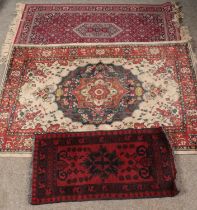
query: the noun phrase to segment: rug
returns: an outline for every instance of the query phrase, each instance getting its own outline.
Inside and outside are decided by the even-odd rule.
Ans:
[[[66,201],[75,201],[107,199],[121,199],[136,198],[159,197],[173,196],[178,193],[175,183],[176,172],[173,158],[170,146],[161,128],[155,128],[153,129],[143,129],[115,131],[97,132],[89,132],[73,133],[36,135],[33,168],[32,199],[32,204],[38,204],[59,202]]]
[[[180,29],[178,25],[174,20],[175,16],[175,6],[169,2],[160,5],[132,4],[100,4],[96,5],[86,4],[88,5],[81,4],[77,5],[39,4],[26,4],[24,10],[19,29],[14,43],[27,44],[56,44],[60,43],[91,42],[144,42],[155,41],[180,40]]]
[[[174,149],[180,152],[195,152],[197,140],[196,93],[196,79],[192,64],[189,43],[155,44],[96,44],[84,45],[80,44],[48,47],[44,46],[36,47],[15,47],[13,51],[0,101],[0,147],[2,152],[31,152],[35,133],[92,131],[101,130],[116,130],[132,128],[143,128],[158,127],[163,125]]]
[[[16,11],[17,14],[12,23],[6,38],[5,43],[2,47],[2,51],[0,59],[2,63],[6,62],[12,46],[14,44],[60,44],[71,43],[118,42],[143,42],[162,41],[183,40],[190,39],[187,27],[181,25],[180,23],[183,16],[179,5],[168,2],[161,4],[78,4],[17,4]]]

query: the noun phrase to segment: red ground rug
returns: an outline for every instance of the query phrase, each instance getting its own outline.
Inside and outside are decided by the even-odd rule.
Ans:
[[[169,2],[160,5],[140,4],[101,4],[95,5],[87,4],[73,4],[69,5],[65,4],[26,4],[24,10],[16,38],[14,43],[21,44],[47,44],[93,42],[145,42],[156,41],[179,40],[181,39],[180,34],[180,26],[177,17],[178,16],[175,5]]]
[[[121,199],[136,198],[159,197],[173,196],[178,193],[175,183],[176,172],[171,149],[169,144],[161,128],[156,128],[152,129],[139,129],[115,131],[53,134],[36,135],[33,168],[32,199],[32,204],[38,204],[68,201],[76,201],[102,199]]]
[[[31,152],[35,133],[66,132],[95,131],[100,130],[118,130],[132,128],[146,128],[164,126],[174,149],[180,152],[197,151],[197,120],[196,78],[192,63],[189,45],[185,43],[172,43],[168,44],[122,44],[76,45],[67,45],[60,47],[14,47],[6,79],[0,100],[0,148],[2,152]]]

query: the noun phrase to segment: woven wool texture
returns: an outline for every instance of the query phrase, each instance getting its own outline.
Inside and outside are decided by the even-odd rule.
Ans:
[[[54,44],[82,42],[86,43],[89,42],[140,42],[177,40],[181,40],[180,31],[180,26],[176,20],[176,9],[174,5],[169,3],[158,5],[125,5],[121,4],[101,5],[41,5],[27,5],[25,6],[19,29],[14,43],[23,44]]]
[[[36,136],[34,156],[33,169],[32,198],[32,204],[38,204],[68,201],[76,201],[102,199],[118,199],[173,196],[178,193],[174,182],[176,172],[169,143],[160,127],[155,129],[143,129],[100,132],[90,132],[38,135]]]

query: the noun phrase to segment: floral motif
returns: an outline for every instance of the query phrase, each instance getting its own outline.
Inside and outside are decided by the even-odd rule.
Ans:
[[[150,51],[151,54],[155,55],[159,53],[160,52],[158,48],[151,48]]]
[[[78,124],[85,124],[80,128],[85,129],[85,125],[93,127],[98,127],[103,130],[108,123],[112,129],[134,127],[138,123],[142,123],[142,127],[149,127],[155,125],[156,122],[168,125],[172,125],[174,121],[180,118],[179,111],[176,106],[178,98],[178,86],[170,77],[169,73],[163,73],[162,79],[158,79],[156,73],[158,68],[163,66],[162,62],[151,64],[144,59],[140,64],[134,64],[124,59],[113,60],[113,65],[109,59],[100,59],[100,63],[96,60],[86,59],[88,60],[79,60],[69,64],[70,70],[56,62],[49,66],[44,64],[38,64],[37,68],[43,71],[43,75],[37,76],[30,74],[30,81],[22,86],[19,99],[22,106],[15,121],[17,126],[19,122],[23,122],[22,129],[30,129],[39,124],[44,131],[48,130],[50,125],[58,122],[59,129],[64,129],[70,125],[79,129]],[[100,101],[95,99],[95,85],[89,89],[88,84],[97,82],[97,77],[102,77],[107,86],[107,81],[112,83],[111,88],[101,88],[101,84],[98,91],[102,90],[106,97],[100,97]],[[171,114],[172,110],[176,110],[172,116]],[[164,103],[164,100],[168,100],[168,104]],[[81,67],[74,67],[79,64]],[[32,97],[37,100],[32,101]],[[159,66],[154,69],[153,66]],[[55,74],[52,72],[55,68]],[[153,82],[157,79],[157,83]],[[150,112],[154,113],[150,116]],[[111,100],[106,101],[107,98]],[[90,63],[95,62],[95,64]]]
[[[97,75],[92,79],[81,79],[80,82],[80,86],[79,86],[73,91],[73,95],[75,95],[78,100],[79,107],[82,108],[87,108],[89,104],[92,108],[108,107],[112,108],[113,106],[116,107],[118,106],[119,102],[122,97],[122,96],[128,91],[123,88],[122,87],[117,79],[114,80],[109,78],[105,78],[104,76],[100,74],[101,75]],[[113,102],[114,97],[116,96],[118,97],[118,101]],[[117,89],[113,88],[113,84],[115,87],[115,84],[119,84]],[[82,96],[84,99],[80,100]]]
[[[137,107],[142,100],[143,93],[144,91],[140,83],[129,71],[124,69],[120,66],[116,66],[109,64],[98,63],[95,65],[88,64],[87,66],[78,68],[69,75],[63,79],[57,86],[56,95],[56,101],[58,105],[59,109],[63,111],[66,117],[69,116],[76,121],[81,121],[84,123],[94,123],[92,124],[111,123],[115,119],[121,119],[121,113],[123,113],[126,107],[128,110],[128,114],[133,112]],[[129,101],[128,106],[126,106],[127,101]],[[127,116],[125,113],[123,117]]]
[[[18,113],[24,113],[22,116],[18,115],[16,121],[25,119],[29,114],[28,108],[33,109],[36,117],[32,117],[32,121],[25,120],[22,129],[32,128],[39,123],[44,130],[47,130],[50,124],[58,121],[58,125],[63,129],[72,125],[81,123],[93,127],[98,127],[103,130],[108,123],[112,129],[134,127],[138,123],[142,123],[142,127],[147,127],[154,126],[156,122],[168,125],[172,125],[174,122],[178,123],[177,119],[180,119],[179,110],[177,107],[178,93],[178,85],[171,78],[169,73],[164,72],[162,78],[158,79],[156,73],[158,69],[165,65],[160,61],[151,65],[148,61],[144,60],[139,64],[134,64],[124,59],[93,59],[95,60],[88,59],[86,60],[79,60],[69,64],[70,70],[65,66],[60,65],[56,62],[49,66],[40,64],[36,67],[43,70],[46,76],[35,77],[33,74],[30,78],[33,84],[27,83],[22,86],[19,102],[27,107]],[[97,81],[106,81],[104,86],[104,82],[97,84]],[[97,94],[103,92],[100,96],[96,96],[95,90]],[[32,103],[32,97],[37,99]],[[81,66],[76,68],[76,64]],[[54,68],[56,73],[52,73]],[[166,99],[168,103],[163,103]],[[169,72],[168,67],[165,71]],[[153,82],[157,79],[157,83]],[[148,114],[152,111],[152,115]],[[31,88],[27,87],[31,85]]]
[[[6,82],[2,93],[2,97],[0,103],[0,120],[1,148],[2,151],[31,151],[32,146],[31,141],[34,137],[34,133],[57,132],[64,132],[104,130],[115,130],[131,128],[142,128],[157,127],[161,125],[165,127],[173,146],[177,149],[183,150],[196,148],[196,98],[195,89],[196,79],[191,64],[190,56],[188,53],[188,47],[186,43],[180,43],[178,44],[166,44],[154,45],[154,52],[159,52],[153,56],[151,52],[152,46],[146,45],[122,45],[118,44],[108,45],[84,46],[44,47],[24,47],[26,48],[15,47],[13,53]],[[103,53],[98,56],[98,51]]]

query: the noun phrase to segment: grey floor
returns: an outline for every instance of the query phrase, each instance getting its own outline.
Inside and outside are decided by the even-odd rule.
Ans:
[[[180,194],[173,198],[151,199],[143,199],[103,201],[78,202],[74,202],[33,206],[29,204],[28,199],[29,199],[30,185],[31,158],[16,158],[0,157],[0,210],[92,210],[90,209],[99,210],[197,210],[197,155],[175,155],[177,171],[178,172],[177,181],[177,185],[180,191]],[[78,0],[72,1],[38,0],[29,0],[25,1],[11,0],[0,0],[0,44],[3,43],[10,22],[14,16],[15,5],[17,2],[40,3],[121,3],[160,3],[166,0],[140,0],[136,1],[130,0],[115,1],[105,0],[87,0],[82,1]],[[197,0],[180,0],[185,15],[184,20],[185,25],[188,25],[193,39],[193,47],[196,52],[197,40]],[[2,70],[4,66],[1,66],[0,70]]]

